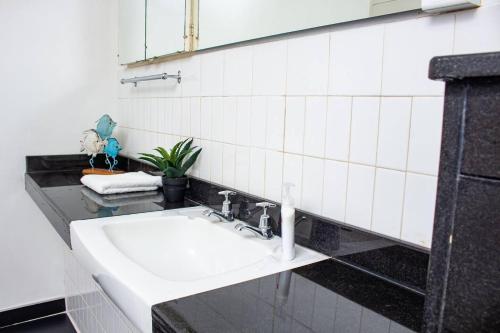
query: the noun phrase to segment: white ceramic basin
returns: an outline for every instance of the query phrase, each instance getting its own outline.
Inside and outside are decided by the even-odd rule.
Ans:
[[[90,220],[77,221],[71,222],[71,239],[74,254],[96,279],[103,289],[138,328],[145,332],[152,332],[151,306],[158,303],[198,293],[283,271],[326,259],[328,257],[297,245],[297,257],[292,261],[282,261],[280,254],[280,238],[276,237],[270,240],[260,240],[247,231],[237,231],[233,228],[239,221],[228,223],[219,222],[217,218],[208,218],[202,215],[203,207],[190,208]]]
[[[274,253],[271,249],[260,242],[242,240],[241,236],[224,228],[216,227],[208,219],[183,216],[169,216],[162,219],[147,219],[138,224],[133,222],[105,225],[103,228],[104,232],[114,246],[127,257],[146,270],[160,277],[170,281],[193,281],[235,270],[246,266],[255,264]]]

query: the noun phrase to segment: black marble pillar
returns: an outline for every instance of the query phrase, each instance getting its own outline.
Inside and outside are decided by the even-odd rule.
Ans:
[[[448,56],[432,58],[429,75],[431,79],[446,81],[446,86],[442,142],[434,230],[427,286],[427,293],[423,332],[500,332],[500,52],[471,55]]]

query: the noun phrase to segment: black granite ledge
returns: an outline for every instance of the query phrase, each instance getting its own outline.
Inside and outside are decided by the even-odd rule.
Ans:
[[[333,260],[328,260],[257,279],[152,306],[153,333],[175,332],[348,332],[419,332],[421,327],[424,302],[424,297],[393,285]]]
[[[430,61],[429,78],[435,80],[454,81],[452,80],[467,78],[481,78],[500,76],[500,52],[494,52],[490,53],[486,53],[462,55],[443,56],[435,57]]]
[[[335,258],[345,263],[362,269],[379,277],[423,295],[426,288],[427,269],[429,256],[427,251],[365,231],[357,229],[340,222],[318,216],[298,209],[295,214],[297,219],[295,234],[296,243]],[[191,177],[189,181],[189,189],[187,195],[190,199],[203,205],[216,209],[220,209],[222,200],[218,192],[228,188],[199,179]],[[238,193],[231,198],[236,218],[258,227],[261,210],[254,204],[264,199],[231,189]],[[281,236],[280,203],[274,202],[278,207],[268,210],[274,233]]]

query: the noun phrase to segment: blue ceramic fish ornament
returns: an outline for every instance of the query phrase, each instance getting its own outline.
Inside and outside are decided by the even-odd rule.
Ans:
[[[105,114],[97,121],[97,125],[96,130],[102,140],[104,140],[110,137],[117,123],[113,121],[111,117],[107,114]]]
[[[106,155],[106,162],[109,166],[109,170],[112,171],[117,164],[118,162],[117,157],[122,148],[119,143],[117,139],[113,137],[106,139],[107,143],[104,147],[103,151]],[[113,159],[112,163],[109,158]]]

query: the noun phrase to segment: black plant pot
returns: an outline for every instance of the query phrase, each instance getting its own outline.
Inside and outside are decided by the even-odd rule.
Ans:
[[[180,202],[184,200],[185,192],[186,192],[187,178],[186,176],[178,178],[168,178],[165,176],[162,177],[163,190],[166,202]]]

